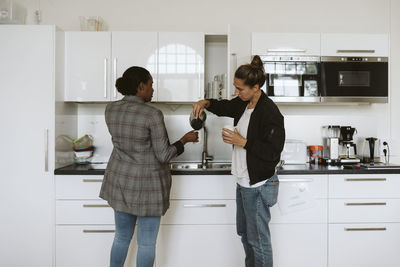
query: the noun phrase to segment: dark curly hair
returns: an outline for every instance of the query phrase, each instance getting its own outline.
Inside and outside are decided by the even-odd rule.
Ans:
[[[129,68],[123,73],[122,77],[118,78],[115,85],[118,91],[119,92],[123,95],[136,95],[138,90],[139,85],[141,82],[146,83],[150,80],[151,76],[151,74],[144,68],[136,66],[134,66]]]
[[[242,65],[236,70],[235,74],[235,78],[237,78],[243,80],[245,85],[247,85],[251,87],[253,87],[257,84],[258,84],[260,88],[264,85],[266,79],[266,75],[264,69],[263,63],[261,59],[257,54],[253,58],[251,63]]]

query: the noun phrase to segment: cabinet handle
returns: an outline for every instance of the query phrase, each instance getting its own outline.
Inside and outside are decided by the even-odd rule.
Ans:
[[[107,58],[105,58],[104,61],[104,75],[103,79],[104,77],[103,83],[104,81],[104,98],[107,98]]]
[[[291,183],[304,182],[313,182],[313,179],[311,178],[299,178],[301,179],[293,178],[281,178],[280,177],[279,182],[287,182]]]
[[[347,231],[385,231],[387,230],[386,227],[376,228],[346,228],[345,226],[344,230]]]
[[[101,182],[99,183],[103,182],[103,179],[84,179],[81,181],[86,182]]]
[[[304,53],[308,50],[304,49],[267,49],[267,52],[283,53],[290,52],[302,52]]]
[[[388,179],[384,178],[346,178],[345,181],[351,182],[366,181],[385,181]]]
[[[232,59],[233,67],[231,63],[232,68],[232,72],[231,70],[232,75],[231,80],[233,80],[235,71],[236,71],[238,63],[237,60],[237,55],[236,53],[232,53],[230,57],[235,59],[233,61]],[[229,84],[228,88],[232,88],[234,90],[229,92],[230,97],[235,96],[235,88],[233,88],[233,85],[228,81],[226,82]]]
[[[83,233],[113,233],[116,231],[114,230],[89,230],[85,229],[84,228]]]
[[[375,50],[353,50],[339,49],[338,48],[337,53],[375,53]]]
[[[372,202],[368,203],[345,203],[346,206],[385,206],[388,204],[385,202]]]
[[[203,96],[202,98],[201,91],[201,70],[200,72],[201,68],[201,63],[199,58],[198,67],[198,78],[199,94],[199,99],[203,99],[205,97]]]
[[[115,85],[117,77],[117,58],[114,58],[113,63],[113,83],[112,87],[114,88],[113,91],[113,97],[116,98],[117,96],[117,90]]]
[[[185,208],[195,208],[212,207],[226,207],[226,204],[186,204],[182,206]]]
[[[86,208],[104,208],[104,207],[106,208],[111,207],[107,204],[83,204],[83,207]]]
[[[45,172],[48,172],[49,170],[49,156],[48,158],[49,152],[49,146],[48,148],[49,144],[48,141],[49,129],[45,129],[44,138],[45,145],[44,149],[45,157],[45,167],[44,165]]]

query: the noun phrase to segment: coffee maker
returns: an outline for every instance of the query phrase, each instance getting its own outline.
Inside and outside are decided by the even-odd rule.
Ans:
[[[340,158],[339,162],[342,164],[351,164],[360,163],[361,160],[356,156],[357,152],[356,145],[353,141],[353,136],[355,132],[357,132],[356,128],[354,128],[350,126],[341,126],[340,129],[340,138],[339,142],[340,146],[339,151],[340,149]]]
[[[331,165],[335,165],[338,164],[340,159],[339,154],[339,146],[340,130],[340,126],[336,125],[330,125],[326,126],[322,126],[323,147],[323,163]]]

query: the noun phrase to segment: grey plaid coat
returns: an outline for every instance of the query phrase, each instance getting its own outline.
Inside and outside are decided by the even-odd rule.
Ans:
[[[171,177],[168,163],[173,158],[182,153],[184,149],[183,145],[179,140],[170,146],[162,112],[155,108],[145,104],[143,100],[136,96],[125,96],[122,100],[110,103],[106,106],[105,117],[108,129],[112,137],[113,149],[105,173],[100,193],[100,197],[108,201],[109,205],[116,210],[140,216],[163,216],[169,207],[169,199],[171,184]]]

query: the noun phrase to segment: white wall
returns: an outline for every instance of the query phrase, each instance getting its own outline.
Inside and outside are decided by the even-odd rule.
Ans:
[[[274,1],[270,0],[255,0],[243,1],[229,0],[209,1],[172,0],[166,1],[160,0],[132,1],[120,0],[40,0],[43,24],[55,24],[65,30],[79,30],[79,16],[99,15],[104,19],[109,30],[192,31],[202,31],[206,33],[227,34],[227,24],[240,24],[251,31],[296,32],[340,32],[363,33],[391,33],[391,86],[390,91],[391,99],[389,104],[376,104],[364,106],[343,105],[339,106],[279,106],[286,118],[287,138],[303,139],[309,144],[321,144],[320,126],[327,124],[349,125],[357,127],[359,139],[366,136],[376,136],[390,141],[392,154],[400,155],[400,121],[396,117],[400,110],[400,33],[400,0],[305,0],[301,1],[291,0]],[[27,23],[34,23],[33,11],[39,8],[39,0],[18,0],[18,2],[28,9]],[[84,117],[80,117],[81,125],[89,125],[93,131],[101,131],[91,124],[84,123]],[[106,140],[106,133],[100,140]],[[78,131],[87,131],[81,127]],[[175,115],[183,115],[178,111]]]

